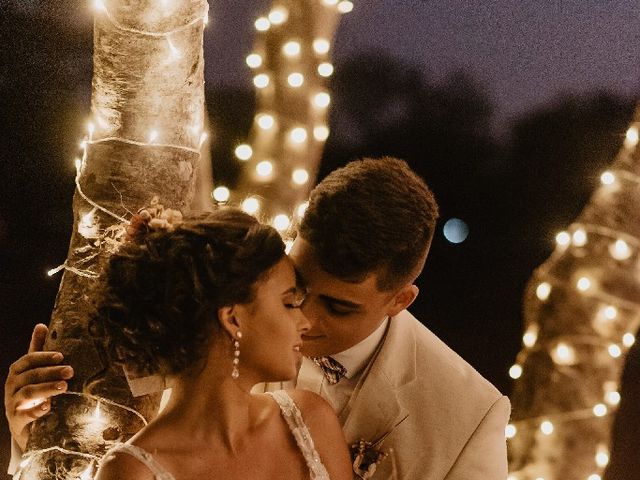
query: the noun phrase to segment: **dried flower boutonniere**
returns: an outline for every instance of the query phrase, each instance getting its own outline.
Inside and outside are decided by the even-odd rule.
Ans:
[[[374,444],[361,438],[358,442],[352,445],[350,451],[353,462],[353,470],[357,477],[363,480],[370,479],[374,475],[378,465],[388,456],[388,453],[376,448]]]

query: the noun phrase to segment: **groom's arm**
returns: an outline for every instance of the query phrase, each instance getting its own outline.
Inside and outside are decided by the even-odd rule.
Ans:
[[[33,421],[47,414],[50,407],[50,398],[66,391],[68,379],[72,377],[74,371],[68,366],[59,364],[63,359],[62,355],[56,352],[43,352],[42,350],[48,331],[47,327],[42,324],[37,324],[34,329],[27,354],[19,359],[11,365],[5,384],[4,397],[4,404],[6,416],[12,436],[12,454],[9,473],[16,469],[28,438],[30,426]]]
[[[511,408],[507,397],[503,396],[493,404],[468,441],[451,469],[443,480],[505,480],[508,473],[505,428],[509,420]]]

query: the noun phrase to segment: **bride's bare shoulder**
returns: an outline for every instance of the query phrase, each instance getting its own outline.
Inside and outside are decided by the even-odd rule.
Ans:
[[[304,390],[288,390],[286,391],[299,408],[305,424],[310,432],[319,455],[332,480],[350,480],[352,476],[351,462],[347,444],[340,423],[332,406],[320,396],[312,392]]]
[[[154,475],[147,467],[133,456],[123,452],[113,452],[104,457],[100,464],[100,467],[94,479],[95,480],[154,480]]]

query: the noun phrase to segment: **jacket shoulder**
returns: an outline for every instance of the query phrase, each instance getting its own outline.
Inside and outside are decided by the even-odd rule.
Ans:
[[[418,388],[428,388],[432,393],[441,392],[434,398],[441,398],[449,403],[459,401],[468,406],[475,406],[486,412],[491,406],[503,396],[499,391],[472,366],[448,346],[409,312],[405,311],[392,319],[392,324],[389,332],[390,336],[403,338],[406,345],[403,350],[414,358],[404,360],[415,362],[415,383]]]

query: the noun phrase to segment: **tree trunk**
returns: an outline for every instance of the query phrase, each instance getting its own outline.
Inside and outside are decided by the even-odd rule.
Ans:
[[[634,341],[640,322],[640,175],[640,150],[638,146],[639,107],[622,149],[609,170],[602,175],[601,184],[575,223],[558,237],[558,246],[552,257],[536,270],[526,290],[524,308],[526,332],[523,338],[524,346],[511,373],[517,380],[513,397],[513,424],[507,434],[510,439],[510,462],[513,478],[520,480],[600,479],[608,460],[612,417],[620,401],[619,380],[626,353]]]
[[[257,93],[257,110],[254,124],[247,144],[253,153],[239,152],[239,161],[246,161],[239,182],[231,198],[232,202],[243,206],[246,212],[258,214],[265,221],[272,222],[277,215],[281,215],[280,221],[273,225],[283,232],[298,213],[298,208],[306,199],[316,176],[328,131],[328,107],[329,103],[328,80],[331,73],[330,53],[334,35],[343,7],[351,2],[343,2],[340,8],[322,0],[277,0],[264,16],[259,17],[256,27],[258,31],[252,55],[246,60],[253,72]],[[294,131],[298,134],[297,140],[291,137]]]
[[[95,463],[114,442],[125,441],[156,414],[160,393],[134,397],[120,368],[110,365],[103,351],[100,326],[90,320],[92,309],[92,291],[102,284],[100,267],[119,239],[126,219],[157,196],[162,205],[185,212],[193,199],[204,111],[202,35],[207,12],[206,0],[169,0],[154,2],[135,0],[97,0],[94,30],[94,69],[90,126],[84,156],[78,163],[77,189],[73,199],[74,225],[66,266],[53,312],[45,349],[61,351],[75,371],[68,393],[53,398],[51,413],[35,423],[22,464],[22,479],[87,479],[92,478]]]

